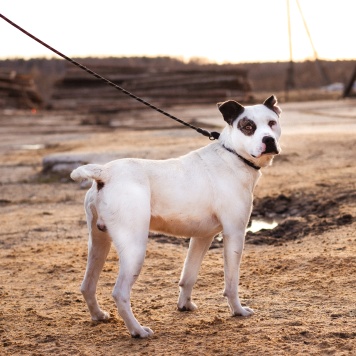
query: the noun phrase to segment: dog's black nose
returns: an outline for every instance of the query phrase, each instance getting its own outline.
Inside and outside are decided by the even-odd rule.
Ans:
[[[262,141],[266,146],[266,148],[264,152],[262,152],[266,154],[269,153],[273,153],[278,154],[279,152],[277,148],[276,143],[274,138],[270,136],[267,136],[263,137]]]

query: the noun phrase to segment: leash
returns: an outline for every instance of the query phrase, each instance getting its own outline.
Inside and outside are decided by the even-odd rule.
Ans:
[[[157,111],[162,114],[172,119],[181,124],[190,128],[207,137],[211,140],[215,140],[219,138],[220,134],[217,132],[210,132],[204,129],[197,127],[186,122],[153,105],[141,98],[135,95],[130,92],[107,79],[98,74],[85,66],[76,61],[60,52],[47,44],[24,29],[0,13],[0,17],[11,25],[19,30],[31,38],[56,54],[100,80],[120,91],[132,98],[152,109]]]
[[[19,30],[37,42],[66,60],[90,74],[96,78],[111,86],[127,95],[132,98],[152,109],[157,111],[162,114],[170,118],[183,125],[192,129],[206,137],[207,137],[211,140],[216,140],[220,137],[220,133],[213,131],[211,132],[201,128],[197,127],[186,122],[172,115],[137,96],[116,84],[105,78],[83,65],[69,57],[60,52],[27,31],[0,13],[0,17],[11,25]],[[255,165],[250,161],[246,159],[233,150],[230,149],[223,145],[222,145],[226,150],[234,154],[239,158],[246,164],[258,171],[261,167]]]

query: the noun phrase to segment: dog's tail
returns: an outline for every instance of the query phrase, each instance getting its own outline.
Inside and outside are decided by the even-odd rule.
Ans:
[[[78,182],[85,180],[92,179],[98,182],[105,182],[107,177],[106,178],[107,174],[105,168],[103,165],[95,164],[88,164],[77,168],[77,169],[73,170],[70,176],[74,181],[80,181]]]

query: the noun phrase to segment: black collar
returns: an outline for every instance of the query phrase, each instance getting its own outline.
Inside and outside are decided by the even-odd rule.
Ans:
[[[253,168],[256,170],[260,170],[261,167],[257,166],[253,163],[242,156],[238,154],[238,153],[233,150],[229,148],[224,145],[221,146],[226,149],[228,151],[234,154],[241,159],[244,163]]]

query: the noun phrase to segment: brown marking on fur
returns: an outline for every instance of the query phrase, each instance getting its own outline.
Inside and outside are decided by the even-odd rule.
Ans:
[[[98,230],[103,231],[101,232],[106,232],[107,231],[107,227],[103,224],[98,223],[97,226]]]
[[[103,181],[98,180],[97,182],[96,180],[97,186],[97,190],[100,191],[104,186],[105,185]]]
[[[218,232],[222,230],[219,222],[216,216],[212,214],[206,221],[196,220],[197,221],[192,220],[188,227],[183,219],[178,219],[173,217],[151,216],[150,225],[150,231],[159,233],[163,233],[167,235],[178,236],[191,236],[199,232],[199,236],[205,236],[211,232],[214,233],[214,231]]]
[[[252,136],[256,130],[257,128],[256,124],[251,120],[246,117],[245,117],[238,121],[237,127],[241,132],[247,136]]]

